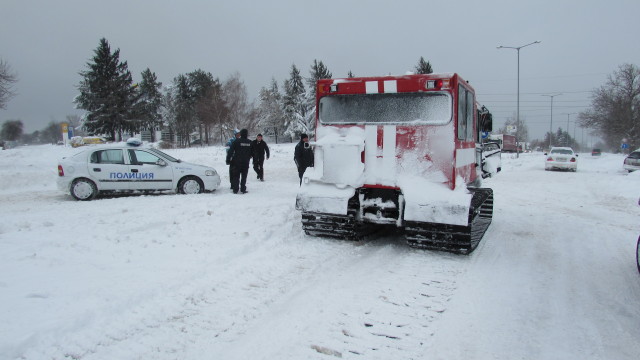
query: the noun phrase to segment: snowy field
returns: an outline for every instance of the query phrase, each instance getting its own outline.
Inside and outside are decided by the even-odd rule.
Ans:
[[[622,172],[623,155],[603,154],[600,158],[581,153],[577,173],[545,172],[543,154],[503,155],[503,172],[483,184],[495,190],[494,220],[476,251],[469,256],[411,249],[393,235],[379,234],[357,243],[304,236],[294,204],[299,182],[293,159],[293,144],[272,145],[272,157],[265,162],[265,182],[257,182],[251,169],[247,195],[230,193],[223,147],[211,147],[166,151],[184,160],[216,167],[224,180],[216,193],[193,195],[165,195],[114,197],[79,203],[56,189],[57,160],[77,150],[58,146],[27,146],[0,152],[0,359],[121,359],[478,359],[638,359],[640,352],[640,277],[635,266],[635,246],[640,230],[640,174]]]

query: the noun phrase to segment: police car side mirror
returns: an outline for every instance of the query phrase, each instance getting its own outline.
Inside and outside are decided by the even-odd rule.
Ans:
[[[156,162],[156,165],[162,166],[164,166],[162,167],[167,166],[167,164],[164,160],[160,159],[159,158]]]

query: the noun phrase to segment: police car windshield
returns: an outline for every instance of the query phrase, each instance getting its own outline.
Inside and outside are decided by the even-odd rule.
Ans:
[[[327,96],[320,99],[319,121],[324,124],[389,123],[446,124],[452,117],[451,97],[446,93],[401,93],[341,95]]]
[[[165,159],[172,162],[180,162],[180,160],[178,159],[176,159],[165,153],[161,151],[156,149],[150,148],[149,151],[155,154],[160,156]]]

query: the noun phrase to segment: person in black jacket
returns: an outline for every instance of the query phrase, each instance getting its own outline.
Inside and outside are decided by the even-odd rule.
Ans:
[[[263,165],[265,158],[265,152],[266,154],[266,159],[269,159],[270,155],[269,148],[267,144],[263,140],[262,134],[258,134],[255,140],[251,142],[253,161],[253,168],[257,175],[257,179],[264,181],[264,170]]]
[[[247,129],[242,129],[240,132],[240,138],[234,141],[227,154],[226,163],[232,167],[231,174],[231,185],[233,193],[237,194],[239,189],[243,193],[247,193],[246,182],[248,171],[252,153],[251,148],[251,142],[248,138],[248,133]]]
[[[296,145],[294,153],[294,160],[298,169],[299,176],[301,185],[303,175],[307,167],[314,167],[314,155],[310,145],[308,141],[309,141],[307,134],[302,134],[300,142]]]

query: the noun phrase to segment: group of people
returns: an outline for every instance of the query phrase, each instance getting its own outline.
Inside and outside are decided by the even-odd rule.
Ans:
[[[265,158],[269,160],[270,154],[269,148],[263,138],[262,134],[258,134],[253,141],[248,139],[248,129],[243,129],[239,131],[234,131],[234,137],[227,142],[227,150],[226,163],[229,167],[230,186],[234,194],[241,193],[247,193],[246,182],[249,169],[249,162],[253,160],[253,168],[257,175],[257,180],[264,181],[264,170],[263,166]],[[314,155],[310,145],[308,135],[302,134],[299,143],[295,146],[294,158],[298,171],[301,185],[303,175],[307,167],[314,167]]]
[[[235,139],[229,139],[227,152],[226,163],[229,167],[229,172],[231,187],[234,193],[242,192],[247,194],[246,183],[249,167],[249,162],[253,159],[253,167],[257,175],[258,180],[264,181],[264,171],[263,166],[265,158],[269,160],[270,154],[268,145],[264,142],[261,134],[257,135],[256,139],[252,141],[248,139],[248,133],[247,129],[243,129],[235,133]]]

